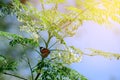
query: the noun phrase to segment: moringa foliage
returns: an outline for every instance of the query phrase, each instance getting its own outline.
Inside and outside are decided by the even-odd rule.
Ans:
[[[12,71],[16,69],[17,63],[14,61],[10,60],[5,57],[1,55],[0,56],[0,73],[6,71],[10,71],[11,70]]]
[[[19,35],[6,32],[0,31],[0,36],[2,36],[10,40],[12,40],[8,43],[12,46],[13,46],[17,44],[26,45],[24,44],[29,44],[33,46],[39,46],[37,41],[33,40],[35,39],[25,38]]]
[[[31,72],[31,79],[34,80],[34,77],[32,77],[34,72],[39,75],[38,76],[39,78],[36,76],[35,80],[45,80],[45,79],[49,80],[53,79],[56,80],[87,80],[86,78],[77,72],[67,67],[66,65],[71,64],[75,62],[79,62],[84,54],[81,50],[76,48],[72,46],[67,46],[66,41],[65,43],[64,38],[74,36],[79,26],[81,26],[84,20],[85,21],[92,20],[100,24],[110,23],[112,19],[113,20],[119,23],[120,23],[120,18],[119,20],[120,14],[119,7],[120,1],[118,0],[75,0],[75,2],[76,6],[65,6],[64,8],[64,12],[59,10],[59,8],[60,4],[65,3],[67,4],[67,0],[39,0],[40,5],[41,5],[40,9],[38,9],[33,6],[29,2],[23,3],[25,4],[22,3],[18,0],[12,0],[7,4],[2,5],[1,9],[0,10],[0,17],[4,17],[8,15],[16,16],[18,21],[22,24],[20,26],[20,31],[24,31],[31,35],[30,38],[24,38],[24,36],[18,36],[20,35],[0,31],[0,36],[3,36],[11,40],[9,44],[13,46],[17,44],[22,44],[23,46],[27,44],[37,47],[42,45],[40,43],[42,40],[45,45],[44,47],[50,49],[51,52],[49,57],[46,58],[48,59],[42,59],[36,63],[36,67],[35,68],[31,68],[29,61],[28,62]],[[88,56],[94,55],[92,56],[98,55],[105,56],[105,57],[109,56],[109,55],[102,51],[90,49],[93,53]],[[111,55],[117,58],[118,60],[119,56],[120,55],[116,54]],[[46,36],[42,36],[42,33],[47,34],[47,39]],[[45,7],[48,6],[51,5],[50,8]],[[41,54],[38,50],[37,52]],[[54,39],[54,42],[51,41]]]
[[[52,62],[54,61],[51,62],[50,60],[45,60],[45,63],[41,65],[42,64],[39,64],[36,70],[38,71],[36,72],[39,72],[39,68],[41,68],[41,66],[45,66],[41,69],[40,70],[41,74],[42,74],[40,79],[38,80],[46,80],[44,79],[51,80],[80,80],[78,79],[83,80],[88,80],[86,78],[74,70],[71,69],[67,67],[65,67],[65,65],[59,62],[54,62],[56,61]],[[42,63],[41,61],[40,63]]]

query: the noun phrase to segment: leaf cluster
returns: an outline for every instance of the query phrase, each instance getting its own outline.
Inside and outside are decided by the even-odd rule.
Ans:
[[[89,48],[89,49],[92,53],[88,55],[93,56],[102,56],[106,58],[113,59],[111,58],[116,58],[118,61],[120,58],[120,54],[118,53],[107,52],[100,50]]]
[[[50,55],[51,58],[57,58],[55,60],[59,62],[61,62],[61,61],[66,64],[72,64],[70,63],[80,62],[82,58],[83,54],[83,52],[79,49],[78,49],[73,46],[70,46],[65,49],[61,50],[59,50],[59,49],[55,51],[53,51]]]
[[[5,71],[9,71],[12,70],[10,71],[16,70],[17,63],[14,61],[8,59],[1,55],[0,56],[0,73],[4,72]]]
[[[0,3],[1,8],[0,9],[0,17],[6,17],[8,15],[15,15],[15,13],[19,12],[20,8],[19,10],[20,6],[19,0],[11,0],[6,3]],[[17,5],[17,6],[16,7],[16,5]]]
[[[51,79],[56,80],[67,80],[65,79],[70,80],[88,80],[86,78],[74,70],[71,69],[66,66],[62,63],[58,62],[51,62],[48,60],[44,60],[43,65],[45,66],[41,68],[42,67],[40,67],[36,69],[39,73],[40,71],[41,76],[39,80],[53,80]],[[41,64],[37,65],[40,66],[41,66]]]
[[[3,36],[11,40],[9,44],[13,46],[17,44],[21,44],[24,46],[28,44],[38,47],[40,45],[41,48],[41,45],[39,41],[43,40],[45,45],[44,48],[49,49],[50,51],[50,58],[49,56],[45,59],[41,58],[41,61],[37,63],[37,67],[33,70],[31,67],[30,62],[28,62],[31,72],[32,77],[34,72],[35,71],[38,75],[41,74],[39,78],[35,79],[44,80],[52,80],[50,79],[59,80],[87,80],[85,77],[73,70],[62,64],[70,64],[75,62],[79,62],[84,54],[82,51],[72,46],[67,46],[64,40],[64,38],[73,36],[80,25],[82,25],[83,21],[88,20],[92,20],[100,24],[102,24],[106,22],[109,23],[109,17],[114,20],[118,22],[119,22],[118,17],[120,13],[119,12],[119,1],[115,0],[110,1],[108,0],[100,0],[102,1],[94,0],[75,0],[77,5],[76,7],[72,6],[70,6],[65,9],[69,12],[62,12],[58,10],[59,4],[64,2],[66,0],[40,0],[41,8],[41,10],[39,10],[34,7],[29,3],[23,4],[18,0],[12,0],[12,2],[6,5],[3,5],[1,10],[0,11],[0,17],[3,17],[7,15],[13,15],[13,14],[17,17],[18,21],[22,23],[20,26],[20,30],[23,31],[27,32],[33,37],[31,38],[25,38],[19,35],[0,31],[0,36]],[[92,49],[93,54],[88,55],[90,56],[101,55],[105,57],[109,57],[113,56],[119,59],[120,55],[116,54],[112,54],[112,55],[102,51],[98,50],[94,50]],[[10,65],[6,59],[2,57],[0,57],[1,61],[0,64],[2,64],[7,67],[0,66],[1,68],[0,70],[11,70],[14,68],[10,68],[14,65],[12,62],[9,62],[13,65]],[[44,34],[48,34],[47,39],[44,35],[43,38],[41,32],[47,32]],[[113,5],[115,9],[112,9],[116,11],[115,12],[111,10],[111,5],[108,5],[108,3]],[[46,8],[45,6],[51,5],[52,4],[53,4],[51,8]],[[52,39],[55,39],[54,42],[51,42]],[[44,54],[39,51],[35,50],[39,53]],[[54,45],[58,44],[59,46],[57,47]],[[98,7],[102,5],[102,8]],[[52,50],[51,48],[56,48]],[[50,47],[50,43],[52,44]]]
[[[38,42],[33,39],[27,38],[25,38],[19,35],[6,32],[0,31],[0,37],[4,37],[10,40],[12,40],[8,43],[12,46],[13,46],[17,44],[19,44],[23,45],[23,46],[28,44],[34,46],[38,46]]]
[[[119,12],[120,5],[119,7],[120,1],[118,0],[111,0],[113,1],[107,0],[83,0],[85,1],[81,0],[75,0],[76,6],[71,6],[67,8],[67,9],[72,11],[76,13],[79,13],[78,19],[84,21],[93,21],[99,24],[111,24],[113,20],[114,21],[120,23],[120,18],[119,20],[120,14],[120,10]]]

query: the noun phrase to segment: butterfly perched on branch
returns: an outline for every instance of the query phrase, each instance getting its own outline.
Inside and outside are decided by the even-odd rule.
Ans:
[[[46,58],[50,53],[50,50],[46,48],[42,47],[40,47],[40,50],[42,58]]]

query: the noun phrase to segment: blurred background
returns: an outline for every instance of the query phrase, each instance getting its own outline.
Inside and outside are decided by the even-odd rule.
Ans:
[[[74,37],[70,37],[65,39],[68,45],[72,45],[88,53],[87,48],[90,48],[102,50],[108,52],[119,53],[120,51],[120,24],[113,22],[112,24],[103,26],[91,21],[84,21],[83,24],[78,30],[75,36]],[[88,80],[120,80],[120,60],[110,59],[112,60],[99,56],[90,57],[88,56],[83,56],[83,58],[81,62],[72,64],[71,67],[72,68],[76,70],[88,78]],[[3,38],[0,37],[0,54],[4,55],[11,58],[11,56],[13,60],[19,60],[21,55],[25,54],[26,53],[30,55],[28,56],[37,56],[31,53],[35,53],[30,49],[24,48],[21,46],[17,46],[13,47],[9,46],[9,40],[7,40]],[[20,25],[15,16],[11,16],[10,15],[3,17],[0,17],[0,31],[4,31],[8,32],[15,33],[22,35],[24,35],[24,33],[20,33],[19,29],[19,25]],[[27,66],[26,63],[24,62],[23,61],[21,65],[26,65],[24,68],[21,69],[21,66],[18,68],[19,73],[22,73],[21,76],[28,75],[29,75],[29,71],[26,67]],[[75,5],[74,0],[67,0],[69,4],[62,4],[59,9],[64,12],[63,7],[66,5]],[[32,2],[34,6],[40,9],[40,6],[38,0],[33,0],[29,1]],[[5,4],[9,3],[10,0],[0,0],[0,4]],[[18,80],[8,76],[7,77],[5,76],[8,79],[5,79],[5,80],[9,79],[10,80]],[[3,74],[1,77],[0,75],[0,80],[4,80],[4,78]],[[1,8],[3,6],[0,6],[0,10]]]

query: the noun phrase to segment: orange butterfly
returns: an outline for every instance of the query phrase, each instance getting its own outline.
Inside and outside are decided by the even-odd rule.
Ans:
[[[40,47],[41,56],[44,58],[45,58],[49,55],[50,51],[49,49],[42,47]]]

